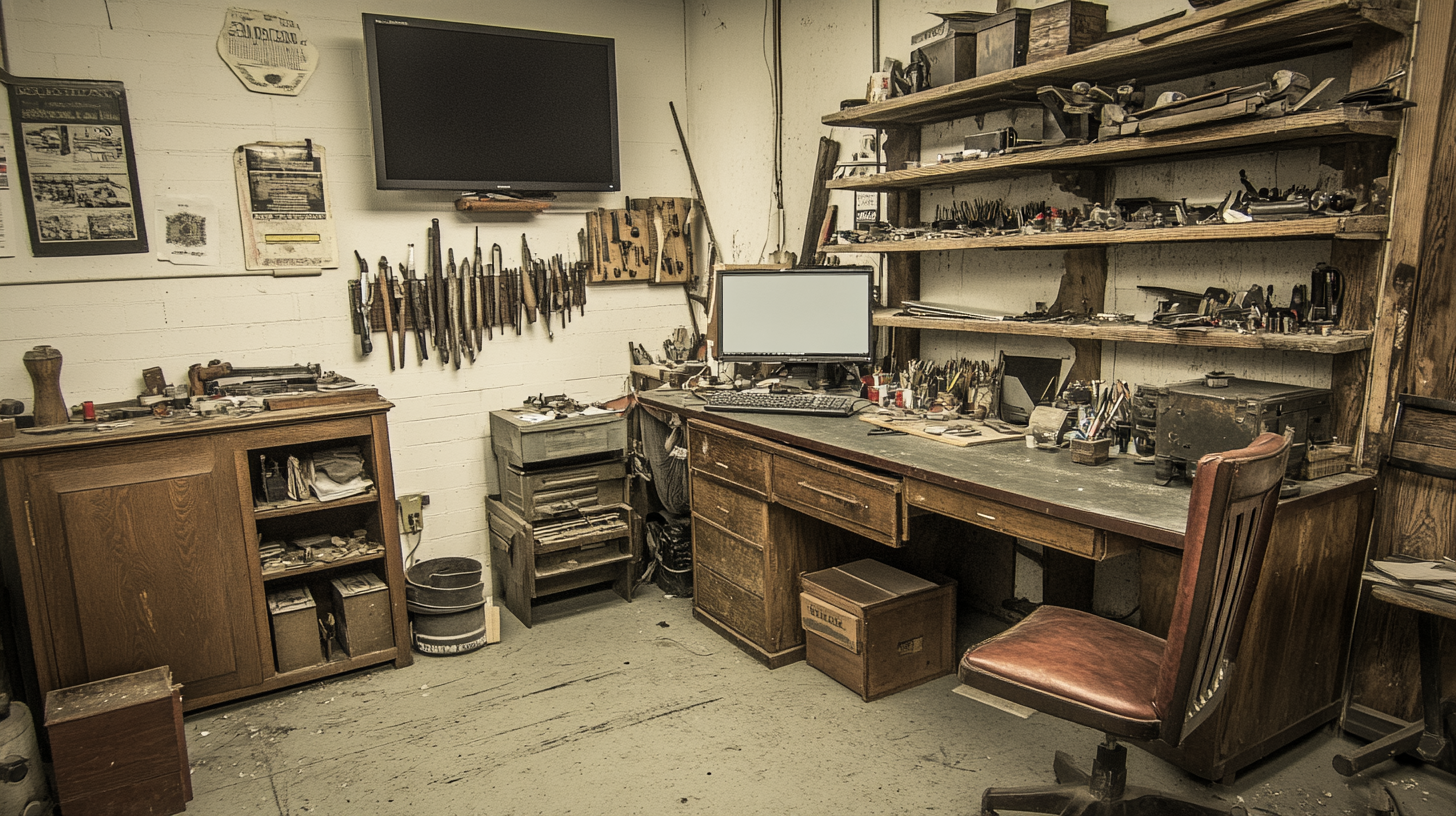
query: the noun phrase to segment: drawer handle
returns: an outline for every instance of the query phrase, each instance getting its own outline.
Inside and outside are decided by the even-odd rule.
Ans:
[[[995,516],[985,514],[978,511],[977,510],[976,515],[984,519],[988,520],[993,521],[997,520]]]
[[[714,463],[719,467],[725,469],[730,469],[730,466],[726,463],[719,461]]]
[[[854,505],[867,509],[868,505],[861,502],[855,498],[824,489],[810,484],[804,481],[798,481],[797,484],[801,487],[847,504]]]
[[[716,506],[717,510],[724,515],[729,515],[729,510],[721,506]]]

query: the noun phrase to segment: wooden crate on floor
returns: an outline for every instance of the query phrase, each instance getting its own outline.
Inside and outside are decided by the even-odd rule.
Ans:
[[[65,816],[161,816],[183,812],[192,794],[182,715],[181,687],[173,685],[168,667],[157,668],[51,691],[46,696],[45,724],[50,742],[58,804]]]
[[[869,559],[802,575],[801,614],[805,631],[807,662],[857,693],[868,702],[951,673],[955,665],[955,582],[948,579],[932,582]]]

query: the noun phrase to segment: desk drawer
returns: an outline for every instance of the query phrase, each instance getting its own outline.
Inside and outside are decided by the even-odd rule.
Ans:
[[[700,517],[696,517],[698,522],[692,525],[694,540],[694,563],[711,569],[736,584],[761,597],[764,593],[765,573],[764,553],[762,547],[733,535]]]
[[[1052,517],[1041,513],[914,479],[906,479],[907,504],[1047,546],[1095,560],[1101,560],[1132,551],[1137,545],[1132,539],[1082,524]]]
[[[769,487],[770,453],[749,437],[726,429],[714,428],[700,422],[689,422],[690,464],[693,469],[712,478],[740,486],[762,498],[767,498]]]
[[[759,499],[709,480],[699,479],[693,483],[692,509],[695,515],[717,524],[741,537],[760,544],[768,540],[768,512],[766,503]]]
[[[773,498],[779,503],[890,546],[900,546],[902,528],[899,480],[879,476],[816,457],[775,455],[773,465]]]
[[[694,571],[694,603],[697,608],[715,618],[761,648],[770,651],[779,651],[779,644],[770,642],[765,604],[763,598],[747,591],[701,564]]]

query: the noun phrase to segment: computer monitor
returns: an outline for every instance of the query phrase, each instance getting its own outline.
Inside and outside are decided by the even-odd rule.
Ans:
[[[719,336],[714,356],[724,362],[768,362],[835,367],[839,364],[868,364],[874,359],[872,314],[875,270],[867,266],[782,269],[778,270],[718,270],[716,285],[716,320]]]

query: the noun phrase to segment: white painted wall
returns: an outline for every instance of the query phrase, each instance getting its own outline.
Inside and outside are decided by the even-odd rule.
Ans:
[[[296,99],[248,92],[218,57],[215,43],[231,0],[11,0],[3,5],[11,73],[24,76],[119,80],[126,84],[143,202],[156,247],[152,202],[167,194],[212,198],[221,212],[222,272],[242,272],[241,235],[230,156],[237,145],[258,140],[312,139],[326,148],[342,268],[309,278],[242,277],[0,287],[0,396],[31,400],[31,386],[20,357],[35,344],[49,344],[63,352],[62,388],[68,403],[120,401],[141,392],[140,370],[159,364],[172,382],[183,381],[189,364],[218,358],[244,367],[310,362],[377,386],[397,407],[389,414],[397,491],[431,495],[420,557],[485,554],[483,497],[495,482],[487,437],[487,413],[544,391],[599,401],[625,392],[628,341],[655,347],[688,319],[681,290],[640,285],[590,288],[587,311],[549,341],[538,327],[488,344],[482,359],[457,371],[431,362],[390,374],[379,334],[374,355],[359,357],[344,293],[356,248],[368,258],[402,259],[408,242],[423,250],[429,219],[440,218],[445,245],[468,253],[478,226],[482,244],[501,243],[508,263],[516,265],[523,232],[536,254],[576,256],[576,235],[589,208],[622,206],[621,195],[567,194],[546,214],[527,216],[456,213],[452,193],[377,191],[374,184],[360,13],[367,11],[603,36],[616,38],[624,193],[630,197],[691,194],[667,101],[685,99],[683,5],[677,0],[502,0],[486,3],[463,0],[321,0],[262,6],[288,12],[321,49],[319,70]],[[196,267],[173,267],[148,254],[71,258],[31,258],[17,193],[13,230],[16,257],[0,259],[0,282],[196,272]]]

